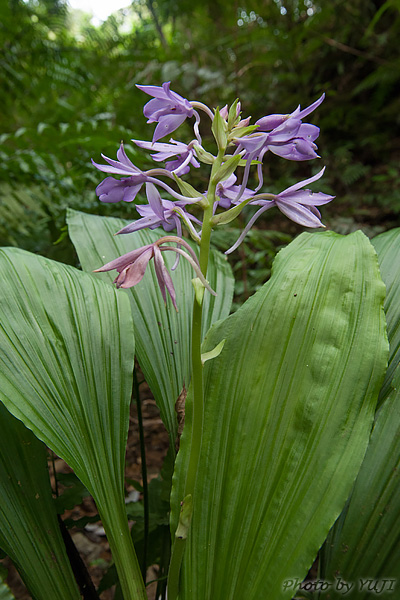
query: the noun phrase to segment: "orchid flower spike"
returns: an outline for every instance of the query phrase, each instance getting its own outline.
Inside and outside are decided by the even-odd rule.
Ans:
[[[186,258],[193,268],[197,276],[205,287],[211,294],[216,295],[206,280],[201,271],[197,256],[189,244],[183,239],[176,236],[164,236],[152,244],[149,244],[134,250],[114,260],[95,270],[94,272],[105,272],[115,269],[119,273],[114,282],[117,288],[129,288],[135,286],[143,279],[147,266],[152,258],[154,259],[155,272],[165,305],[167,300],[167,291],[171,298],[173,305],[177,311],[176,294],[172,279],[163,259],[162,252],[172,251]],[[165,246],[161,245],[165,243],[178,243],[179,247]],[[184,246],[188,252],[186,252],[179,246]]]

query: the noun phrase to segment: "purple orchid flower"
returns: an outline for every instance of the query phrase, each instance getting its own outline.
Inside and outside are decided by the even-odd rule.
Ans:
[[[146,228],[153,229],[157,227],[162,226],[165,231],[169,232],[176,228],[179,236],[182,236],[182,228],[181,219],[183,220],[194,238],[200,240],[199,235],[193,225],[193,222],[201,226],[201,222],[195,217],[187,212],[183,207],[187,204],[197,202],[197,199],[190,199],[173,202],[168,200],[162,199],[156,187],[151,183],[146,183],[146,194],[150,205],[135,205],[136,209],[142,218],[135,221],[121,229],[117,234],[124,234],[131,233]]]
[[[159,244],[155,243],[141,247],[126,254],[108,263],[93,272],[102,272],[116,269],[119,274],[114,281],[117,288],[129,288],[135,286],[143,279],[147,266],[152,258],[154,258],[155,271],[160,288],[165,303],[166,305],[166,291],[170,295],[173,305],[177,311],[176,298],[176,293],[171,276],[166,267],[160,249]]]
[[[174,173],[179,176],[186,174],[190,171],[190,164],[199,169],[200,164],[195,157],[194,145],[197,144],[197,141],[193,141],[187,144],[171,139],[169,144],[167,143],[155,143],[137,140],[132,140],[138,147],[148,150],[153,150],[158,154],[152,154],[151,156],[155,162],[167,161],[165,167],[169,171]],[[175,156],[179,157],[175,160],[168,160]]]
[[[170,90],[170,82],[162,83],[162,87],[137,85],[140,90],[153,97],[145,106],[143,111],[148,123],[158,122],[153,137],[153,142],[157,141],[163,137],[170,134],[178,128],[188,117],[192,117],[194,113],[193,108],[189,101],[185,99],[176,93]]]
[[[286,216],[293,221],[303,226],[313,228],[324,227],[321,221],[321,215],[319,211],[316,207],[330,202],[334,197],[320,192],[313,192],[308,189],[301,189],[305,186],[314,182],[320,179],[325,171],[325,166],[321,171],[312,177],[300,182],[296,183],[277,195],[271,194],[260,194],[254,197],[254,200],[250,201],[248,205],[256,205],[261,207],[253,216],[248,223],[235,244],[225,253],[228,254],[232,252],[237,248],[260,215],[267,210],[275,206]]]
[[[245,158],[252,157],[261,160],[266,151],[270,151],[289,160],[300,161],[308,160],[314,158],[320,158],[316,152],[317,147],[314,143],[319,134],[319,128],[310,124],[303,124],[302,119],[312,112],[321,104],[325,97],[324,93],[318,100],[302,111],[300,110],[300,106],[292,113],[288,115],[270,115],[260,119],[255,123],[260,128],[254,133],[243,137],[238,140],[240,149],[245,149],[246,153]]]
[[[143,183],[147,181],[148,177],[130,161],[126,154],[122,142],[117,152],[117,161],[101,155],[108,165],[98,164],[92,160],[92,164],[98,169],[103,172],[128,176],[120,180],[116,179],[112,177],[108,177],[99,184],[96,189],[96,193],[99,197],[100,201],[105,202],[114,203],[122,200],[128,202],[132,202],[142,187]]]
[[[302,120],[317,108],[324,101],[325,93],[318,100],[305,109],[301,110],[299,105],[292,113],[287,115],[279,114],[270,115],[260,119],[255,123],[260,128],[255,132],[237,139],[237,152],[245,150],[243,158],[247,160],[243,180],[247,181],[252,160],[256,160],[261,163],[266,152],[269,151],[288,160],[301,161],[320,158],[316,151],[318,146],[314,143],[319,134],[319,128],[311,124],[303,124]],[[263,186],[262,164],[258,164],[257,169],[259,181],[256,192]],[[243,183],[237,199],[239,199],[244,189]]]
[[[240,186],[236,184],[237,177],[233,174],[224,181],[217,184],[216,195],[220,198],[214,207],[218,206],[225,209],[229,209],[237,197],[240,189]],[[246,187],[241,195],[241,201],[245,200],[249,198],[255,194],[255,192],[247,188]]]
[[[108,263],[93,272],[105,272],[115,269],[119,273],[114,282],[117,288],[129,288],[138,284],[143,278],[150,260],[154,257],[155,272],[165,305],[168,293],[176,310],[177,310],[176,297],[176,293],[171,276],[164,262],[162,252],[168,251],[172,251],[185,257],[194,269],[202,284],[214,295],[216,295],[202,274],[197,257],[190,245],[183,239],[173,236],[165,236],[152,244],[146,245],[130,252]],[[179,247],[160,246],[167,242],[177,243]],[[185,246],[186,252],[182,250],[180,246]]]

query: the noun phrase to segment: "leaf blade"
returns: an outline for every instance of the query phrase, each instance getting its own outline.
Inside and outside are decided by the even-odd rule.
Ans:
[[[379,405],[369,445],[347,505],[329,535],[321,556],[321,573],[329,579],[334,574],[339,574],[348,581],[356,582],[354,593],[359,600],[373,596],[367,585],[362,589],[356,588],[362,577],[378,581],[378,591],[383,584],[382,593],[389,590],[389,586],[396,582],[400,574],[399,566],[400,562],[400,525],[397,517],[400,507],[400,489],[398,479],[398,474],[400,467],[400,428],[398,415],[400,408],[400,229],[395,229],[376,236],[372,241],[377,252],[383,281],[386,285],[385,309],[387,318],[387,328],[390,345],[389,361],[386,375],[380,394]],[[388,577],[388,584],[381,583]]]
[[[134,320],[136,347],[139,364],[160,408],[161,415],[173,445],[177,435],[177,422],[175,410],[175,403],[184,385],[188,387],[190,379],[190,354],[191,324],[193,305],[192,271],[186,260],[181,260],[177,269],[171,273],[177,295],[179,312],[170,309],[171,304],[165,309],[154,272],[150,268],[141,283],[128,291]],[[69,210],[67,218],[71,238],[77,250],[83,269],[89,271],[133,249],[156,241],[165,232],[147,230],[135,232],[132,236],[114,236],[127,222],[120,219],[99,217]],[[233,295],[233,278],[227,261],[218,253],[212,251],[207,278],[212,288],[218,292],[216,297],[206,293],[204,297],[204,308],[203,337],[213,322],[228,316]],[[112,273],[98,274],[104,280],[110,282],[114,279]],[[171,268],[173,260],[166,256],[167,265]]]
[[[236,313],[213,327],[204,344],[203,351],[213,348],[221,339],[227,338],[221,355],[205,365],[205,425],[202,444],[202,459],[195,488],[192,528],[187,544],[183,565],[182,589],[179,598],[226,600],[267,597],[277,599],[291,598],[292,590],[282,590],[284,578],[304,577],[329,529],[343,507],[366,448],[377,396],[384,372],[387,349],[382,306],[384,292],[372,246],[362,234],[343,238],[329,232],[325,234],[303,234],[278,255],[271,280]],[[189,393],[186,425],[181,441],[182,452],[178,456],[172,500],[174,532],[181,498],[191,425]],[[374,344],[363,364],[367,382],[358,377],[354,387],[355,365],[359,368],[361,352],[369,342]]]
[[[16,419],[0,403],[0,546],[13,560],[30,592],[35,598],[45,600],[51,597],[55,600],[79,600],[80,596],[65,549],[59,528],[48,474],[46,448],[20,421]]]
[[[124,504],[124,462],[128,428],[134,354],[133,328],[127,298],[102,282],[74,268],[13,248],[0,250],[0,276],[3,282],[0,292],[0,307],[2,318],[0,325],[0,398],[9,410],[70,465],[95,499],[121,578],[130,577],[124,583],[134,596],[145,598],[143,584],[129,533]],[[125,573],[121,566],[124,562],[130,564]]]

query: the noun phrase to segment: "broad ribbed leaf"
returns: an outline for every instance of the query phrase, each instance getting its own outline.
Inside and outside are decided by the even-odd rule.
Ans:
[[[335,582],[337,577],[354,584],[346,597],[361,600],[376,598],[377,590],[384,598],[391,591],[391,597],[399,591],[400,563],[400,525],[399,521],[400,503],[400,420],[400,366],[393,375],[393,384],[396,390],[391,393],[379,410],[366,455],[357,478],[348,506],[330,532],[321,559],[321,574],[324,580]],[[342,598],[343,594],[333,586],[328,598]],[[377,581],[377,587],[374,592],[374,586]]]
[[[65,549],[59,527],[49,479],[46,447],[21,422],[15,418],[0,403],[0,547],[12,558],[32,596],[38,600],[80,600],[81,596],[78,590]],[[4,589],[0,588],[0,599],[14,598],[4,585]]]
[[[233,315],[213,327],[205,340],[203,351],[211,350],[226,337],[221,355],[205,364],[205,423],[194,497],[193,518],[184,556],[180,600],[283,600],[293,597],[294,589],[283,589],[284,580],[291,578],[304,578],[328,532],[344,505],[366,450],[377,398],[386,366],[387,346],[383,308],[384,288],[379,274],[375,252],[366,237],[359,232],[347,237],[328,232],[302,235],[280,253],[275,261],[271,280]],[[173,490],[173,529],[182,498],[191,429],[191,397],[189,393],[187,403],[187,423],[182,437]]]
[[[124,462],[128,428],[134,351],[133,329],[128,300],[124,292],[118,293],[109,285],[75,269],[17,249],[2,249],[0,253],[0,277],[2,284],[0,291],[0,398],[9,410],[73,468],[75,472],[93,496],[99,509],[118,568],[120,560],[132,564],[131,581],[132,599],[145,597],[139,579],[140,574],[132,547],[125,516],[124,497]],[[120,568],[120,577],[124,577]]]
[[[400,484],[399,480],[400,466],[400,263],[400,228],[378,235],[373,241],[378,256],[382,277],[387,289],[385,308],[387,319],[387,329],[390,346],[389,365],[380,395],[381,406],[376,415],[375,423],[368,448],[348,504],[329,535],[321,559],[321,574],[329,581],[338,576],[355,585],[347,596],[358,599],[375,598],[378,591],[383,595],[397,589],[400,576]],[[330,598],[341,597],[340,593],[333,588]],[[368,578],[373,582],[362,585]],[[391,580],[382,584],[384,579]],[[374,592],[375,581],[377,586]]]
[[[166,309],[159,289],[153,265],[148,268],[144,278],[138,285],[129,290],[135,329],[136,350],[139,363],[160,409],[161,416],[173,443],[177,434],[177,423],[175,404],[184,384],[188,387],[190,376],[190,354],[191,326],[194,292],[191,281],[195,274],[187,261],[181,257],[179,266],[171,274],[177,294],[178,314],[169,300]],[[76,248],[84,271],[91,271],[116,258],[134,249],[154,242],[166,233],[160,230],[142,230],[129,235],[113,235],[129,222],[118,219],[99,217],[69,210],[67,219],[70,237]],[[206,291],[204,312],[203,335],[207,332],[211,324],[229,314],[233,293],[233,280],[228,263],[218,252],[212,252],[207,278],[211,286],[217,293],[216,298]],[[95,275],[111,283],[115,279],[116,271]],[[169,268],[174,264],[176,254],[169,253],[164,257]]]
[[[391,390],[391,383],[394,373],[400,361],[400,227],[379,235],[372,240],[372,242],[377,252],[382,278],[386,286],[386,290],[385,309],[387,321],[387,330],[390,346],[389,360],[387,373],[380,395],[380,402],[382,402]]]

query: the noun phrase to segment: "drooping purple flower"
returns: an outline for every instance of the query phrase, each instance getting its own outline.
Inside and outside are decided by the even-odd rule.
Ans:
[[[96,189],[96,193],[99,197],[100,201],[105,202],[114,203],[122,200],[128,202],[132,202],[142,187],[143,183],[147,181],[147,176],[130,161],[126,154],[122,142],[117,152],[117,160],[110,159],[102,154],[102,158],[109,164],[107,165],[98,164],[92,160],[92,164],[98,169],[103,172],[128,176],[120,180],[116,179],[112,177],[108,177],[99,184]]]
[[[186,118],[193,116],[193,108],[189,101],[176,93],[170,90],[170,82],[162,83],[162,87],[137,85],[140,90],[154,97],[144,107],[143,111],[148,123],[158,122],[153,137],[153,142],[157,141],[163,137],[170,134],[180,126],[184,122]]]
[[[196,160],[194,146],[196,142],[191,142],[187,144],[171,139],[169,143],[149,142],[137,140],[132,140],[136,145],[147,150],[155,151],[157,154],[151,154],[152,159],[157,162],[166,161],[165,167],[168,171],[173,172],[179,176],[186,174],[190,171],[190,164],[197,168],[200,167],[200,163]],[[173,157],[178,157],[174,160],[168,160]]]
[[[167,232],[177,229],[178,236],[182,236],[182,228],[181,219],[183,220],[190,231],[195,238],[199,239],[199,235],[193,225],[193,222],[201,226],[201,221],[189,213],[184,208],[186,204],[197,202],[197,199],[192,199],[173,201],[162,199],[156,187],[151,183],[146,183],[146,192],[149,204],[147,205],[134,205],[142,218],[135,221],[121,229],[117,234],[122,234],[131,233],[146,228],[153,229],[160,226]]]
[[[146,271],[147,266],[152,258],[154,258],[155,271],[165,304],[166,302],[166,291],[170,295],[171,299],[176,310],[177,310],[176,299],[176,295],[172,279],[164,263],[159,245],[155,244],[150,244],[130,252],[108,263],[93,272],[103,272],[115,269],[119,273],[114,282],[117,288],[129,288],[134,286],[142,280]]]
[[[143,278],[150,260],[154,258],[155,271],[157,279],[165,304],[167,300],[167,293],[168,293],[176,310],[177,310],[176,297],[176,293],[171,276],[164,262],[162,252],[171,251],[186,258],[193,268],[197,276],[205,287],[214,295],[216,295],[202,274],[197,257],[193,250],[185,240],[175,236],[165,236],[152,244],[146,245],[130,252],[106,264],[93,272],[104,272],[116,269],[119,274],[114,281],[117,288],[129,288],[138,284]],[[168,242],[177,243],[179,247],[163,246],[161,245]],[[181,246],[185,247],[186,251],[182,250]]]
[[[217,184],[216,190],[216,194],[220,200],[215,204],[224,209],[229,209],[237,197],[240,189],[240,186],[236,184],[237,177],[233,173],[224,181]],[[241,196],[241,201],[245,200],[249,198],[256,193],[248,188],[245,188]]]
[[[325,166],[321,171],[312,177],[300,182],[296,183],[277,195],[271,194],[258,194],[248,205],[253,205],[260,206],[259,210],[255,213],[248,223],[237,241],[226,253],[227,255],[237,248],[260,215],[267,210],[275,206],[286,216],[293,221],[303,226],[313,228],[324,227],[321,221],[321,215],[319,211],[316,207],[330,202],[334,197],[321,192],[313,192],[308,189],[301,189],[306,186],[320,179],[325,171]]]

